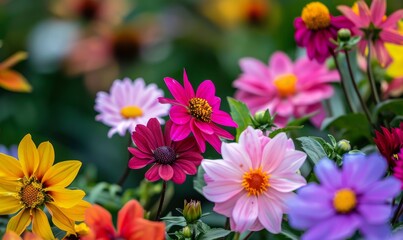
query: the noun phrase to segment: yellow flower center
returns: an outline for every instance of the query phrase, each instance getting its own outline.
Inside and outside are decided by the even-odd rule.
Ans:
[[[244,173],[242,183],[242,185],[247,192],[248,192],[248,196],[253,195],[257,196],[261,194],[262,192],[266,191],[269,186],[270,186],[269,181],[269,175],[265,172],[263,172],[261,168],[257,168],[259,169],[250,169],[249,172]]]
[[[121,109],[121,112],[120,112],[123,117],[126,118],[126,119],[139,117],[143,115],[143,113],[142,109],[135,105],[129,105],[131,106],[126,106]]]
[[[336,193],[333,199],[333,203],[334,207],[338,212],[343,213],[347,213],[354,209],[356,205],[357,201],[356,200],[356,196],[354,192],[351,190],[346,188],[338,191]]]
[[[212,108],[206,100],[201,98],[192,98],[191,100],[190,98],[188,110],[192,116],[199,120],[203,122],[210,122],[211,120]]]
[[[330,24],[330,14],[328,8],[323,4],[319,2],[313,2],[308,4],[303,8],[302,12],[301,17],[307,28],[311,30],[317,30],[325,28],[329,26]]]
[[[392,157],[393,158],[396,160],[398,160],[398,154],[396,153],[397,154],[393,154]]]
[[[277,89],[281,97],[285,97],[290,96],[295,94],[296,90],[297,77],[293,74],[283,74],[285,75],[281,75],[276,78],[273,83]]]
[[[21,202],[25,207],[26,208],[36,208],[40,206],[44,203],[46,198],[46,194],[41,183],[35,179],[30,179],[32,180],[24,181],[24,183],[19,192],[19,197]]]

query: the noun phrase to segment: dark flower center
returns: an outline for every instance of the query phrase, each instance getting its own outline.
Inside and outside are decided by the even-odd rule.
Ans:
[[[171,164],[175,162],[176,158],[176,154],[174,150],[170,147],[166,146],[161,146],[163,147],[158,147],[154,152],[154,157],[156,161],[157,162],[161,164]]]
[[[201,98],[191,98],[189,102],[189,106],[188,108],[191,115],[197,119],[203,122],[210,122],[211,120],[212,108],[206,100]]]
[[[83,0],[78,7],[78,10],[83,18],[86,20],[91,20],[95,19],[98,13],[99,9],[99,3],[93,0]]]
[[[140,50],[140,41],[139,37],[137,33],[134,29],[128,29],[124,29],[118,30],[112,40],[112,51],[115,58],[120,64],[127,64],[132,62],[138,57]]]

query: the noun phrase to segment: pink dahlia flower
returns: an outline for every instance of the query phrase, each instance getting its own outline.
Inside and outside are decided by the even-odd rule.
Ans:
[[[221,99],[215,95],[215,87],[212,81],[206,80],[201,83],[195,92],[187,77],[186,71],[185,70],[183,75],[184,81],[184,88],[174,79],[167,77],[164,80],[174,99],[170,99],[161,97],[158,99],[162,103],[168,103],[173,105],[169,112],[170,117],[173,122],[170,134],[171,134],[172,140],[177,141],[182,140],[185,138],[192,132],[195,137],[201,151],[204,152],[206,148],[205,142],[206,141],[212,145],[217,152],[220,152],[221,144],[220,137],[232,140],[234,137],[228,132],[217,126],[217,124],[232,127],[237,127],[237,124],[234,122],[229,114],[219,109],[220,107]]]
[[[395,12],[388,17],[385,16],[386,10],[386,0],[373,0],[370,9],[364,0],[357,0],[358,8],[358,13],[355,13],[349,6],[339,6],[338,8],[354,25],[353,32],[354,34],[362,37],[362,38],[358,45],[360,51],[364,56],[366,48],[368,45],[368,38],[372,42],[371,47],[371,51],[374,52],[381,65],[387,67],[392,61],[392,59],[385,47],[385,42],[394,43],[394,44],[403,45],[403,36],[397,30],[397,24],[400,19],[403,18],[403,9]]]
[[[158,103],[157,97],[163,97],[163,91],[154,84],[150,84],[146,87],[144,80],[140,78],[133,81],[126,77],[124,80],[115,80],[110,90],[110,94],[103,92],[97,92],[95,110],[101,113],[96,116],[96,120],[101,122],[108,126],[112,127],[108,133],[108,137],[112,137],[116,132],[121,136],[125,135],[126,131],[133,132],[137,124],[145,124],[150,118],[155,117],[162,123],[164,123],[162,117],[167,115],[170,107]]]
[[[340,28],[352,28],[352,24],[345,16],[339,16],[335,17],[330,14],[328,8],[323,4],[319,2],[311,2],[304,7],[302,11],[301,17],[296,18],[294,22],[294,26],[296,30],[294,36],[298,46],[306,48],[309,59],[314,59],[321,63],[322,63],[330,56],[332,52],[337,46],[329,40],[331,39],[337,39],[337,33]]]
[[[291,117],[300,117],[317,111],[318,113],[310,119],[314,125],[319,127],[325,117],[325,111],[322,105],[321,101],[329,98],[333,95],[333,87],[328,83],[339,81],[339,76],[337,71],[330,71],[323,65],[304,57],[299,59],[294,64],[288,56],[281,52],[276,52],[271,56],[268,66],[256,59],[252,58],[244,58],[240,60],[240,66],[243,72],[234,83],[234,87],[238,88],[235,97],[241,101],[245,102],[253,114],[259,111],[269,109],[271,113],[276,113],[275,123],[282,128]]]
[[[128,164],[129,168],[134,169],[139,169],[144,167],[147,165],[152,164],[151,168],[145,174],[146,179],[153,182],[162,178],[165,182],[171,180],[177,184],[182,184],[186,178],[186,174],[193,175],[197,173],[197,168],[200,164],[202,160],[202,156],[198,148],[196,141],[193,136],[189,136],[183,140],[175,142],[171,140],[170,133],[172,122],[168,121],[166,125],[164,135],[162,131],[160,124],[156,118],[151,118],[148,122],[146,126],[140,124],[136,126],[136,128],[132,135],[132,138],[136,148],[129,147],[129,150],[133,155]]]
[[[293,191],[306,184],[306,180],[300,175],[296,173],[306,159],[306,154],[296,150],[291,139],[287,139],[286,133],[281,133],[271,139],[263,135],[261,131],[249,127],[240,134],[239,143],[222,143],[222,159],[216,160],[202,160],[202,166],[205,171],[205,177],[207,185],[203,189],[204,196],[210,201],[215,202],[214,211],[230,218],[231,229],[238,232],[253,231],[258,231],[264,228],[273,233],[280,233],[282,217],[287,211],[285,201],[295,195]]]

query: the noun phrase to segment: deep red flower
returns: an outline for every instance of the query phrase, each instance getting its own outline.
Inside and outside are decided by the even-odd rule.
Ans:
[[[397,160],[396,165],[393,169],[393,176],[400,180],[401,184],[401,189],[403,189],[403,147],[402,149],[401,147],[400,152],[398,155],[398,162]]]
[[[136,148],[129,147],[129,150],[133,155],[128,164],[130,169],[139,169],[145,167],[146,165],[153,164],[151,168],[145,174],[146,179],[153,182],[158,180],[161,178],[165,181],[171,180],[177,184],[182,184],[186,178],[186,174],[193,175],[197,173],[197,166],[199,166],[203,158],[194,137],[190,136],[180,141],[172,141],[170,134],[172,125],[172,121],[168,121],[166,124],[164,134],[163,133],[159,122],[156,118],[152,118],[148,121],[147,126],[141,124],[137,125],[132,135],[132,139],[136,147]]]
[[[387,159],[389,165],[392,170],[395,166],[398,159],[398,155],[400,151],[403,146],[403,122],[401,122],[399,128],[391,128],[390,130],[386,128],[382,127],[381,126],[382,132],[378,131],[374,131],[376,136],[374,139],[375,143],[377,146],[381,154]]]

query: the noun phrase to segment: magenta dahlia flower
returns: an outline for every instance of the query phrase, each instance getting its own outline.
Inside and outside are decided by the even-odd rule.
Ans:
[[[244,58],[240,60],[240,66],[243,72],[232,84],[238,89],[234,96],[241,101],[245,102],[253,114],[259,111],[269,109],[271,113],[276,113],[275,123],[282,128],[290,118],[294,117],[298,118],[314,112],[319,112],[310,119],[315,126],[319,127],[325,117],[325,111],[322,105],[321,101],[329,98],[333,95],[333,88],[329,83],[339,81],[339,76],[337,71],[330,71],[323,65],[304,57],[299,59],[294,64],[288,56],[281,52],[276,52],[271,56],[268,66],[256,59],[252,58]]]
[[[203,158],[195,140],[194,136],[189,136],[182,140],[175,142],[171,140],[170,133],[172,125],[172,121],[168,121],[166,124],[164,133],[162,132],[160,123],[156,118],[152,118],[148,121],[147,126],[141,124],[137,125],[132,135],[132,139],[136,147],[135,148],[129,147],[128,149],[133,156],[129,161],[128,166],[132,169],[139,169],[151,164],[152,164],[151,168],[145,174],[146,179],[152,182],[162,179],[166,181],[172,180],[175,184],[182,184],[185,180],[187,175],[193,175],[197,173],[197,168],[200,164]]]
[[[400,150],[399,154],[397,154],[397,156],[398,162],[397,160],[396,165],[393,169],[393,176],[395,176],[401,183],[401,188],[403,191],[403,146]]]
[[[171,134],[172,140],[177,141],[182,140],[185,138],[192,132],[195,137],[201,151],[204,152],[206,148],[205,142],[206,141],[212,145],[216,151],[220,153],[221,143],[220,137],[232,140],[234,137],[228,132],[220,128],[215,124],[232,127],[237,127],[237,124],[234,122],[229,114],[219,109],[220,107],[221,99],[215,95],[215,87],[211,80],[205,80],[200,84],[195,94],[192,86],[188,80],[186,72],[185,70],[183,75],[184,81],[184,88],[174,79],[169,77],[163,78],[174,99],[170,99],[161,97],[159,99],[160,103],[168,103],[173,105],[169,114],[172,121]]]
[[[353,9],[347,6],[339,6],[338,8],[354,25],[353,32],[354,34],[362,37],[362,38],[358,45],[360,52],[365,56],[365,51],[368,45],[368,40],[372,41],[371,50],[375,55],[382,66],[387,67],[392,61],[392,59],[385,47],[385,42],[387,42],[399,45],[403,45],[403,35],[399,34],[397,28],[397,24],[400,19],[403,18],[403,9],[395,12],[388,17],[385,16],[386,10],[386,0],[373,0],[370,9],[364,0],[357,0],[358,8],[358,13],[354,12]]]
[[[301,175],[296,173],[306,159],[306,154],[296,150],[291,139],[288,139],[285,133],[281,133],[271,139],[263,135],[261,131],[249,127],[240,134],[239,143],[222,143],[222,159],[214,160],[203,159],[202,166],[205,171],[206,185],[203,189],[204,196],[210,201],[215,202],[214,211],[230,218],[231,229],[238,232],[253,231],[260,231],[264,228],[273,233],[279,233],[281,229],[282,215],[288,211],[285,205],[287,199],[295,195],[293,191],[306,184],[306,180]]]
[[[358,229],[366,239],[386,239],[390,232],[390,227],[388,221],[392,211],[391,200],[400,192],[400,183],[396,178],[392,177],[384,178],[387,168],[386,162],[381,155],[377,154],[366,156],[362,154],[345,154],[343,157],[343,166],[340,170],[333,161],[326,158],[321,160],[315,167],[314,171],[320,183],[312,183],[298,190],[296,197],[289,200],[288,204],[289,208],[289,218],[291,226],[297,229],[303,230],[307,230],[302,237],[302,239],[316,240],[327,239],[347,239],[353,236]]]
[[[380,152],[386,159],[391,169],[393,169],[399,159],[398,158],[398,154],[403,147],[403,121],[398,128],[391,128],[390,130],[384,127],[381,127],[382,131],[383,132],[375,130],[375,135],[374,141],[378,148]]]
[[[306,48],[309,59],[313,60],[314,59],[321,63],[322,63],[330,56],[332,52],[337,46],[329,40],[332,39],[337,39],[337,33],[340,28],[352,28],[352,24],[345,16],[332,16],[329,12],[328,8],[323,4],[319,2],[311,2],[304,7],[302,11],[301,17],[296,18],[294,22],[294,26],[296,30],[294,36],[298,46]]]
[[[163,117],[168,115],[169,106],[159,104],[157,98],[163,96],[163,91],[154,84],[150,84],[146,87],[144,80],[140,78],[133,81],[128,78],[121,80],[115,80],[110,90],[110,94],[103,92],[97,92],[95,110],[101,113],[96,116],[96,120],[101,122],[108,126],[112,127],[108,133],[108,137],[112,137],[116,132],[121,136],[125,135],[126,131],[133,132],[137,124],[146,124],[150,118],[155,117],[162,123],[164,123]]]

